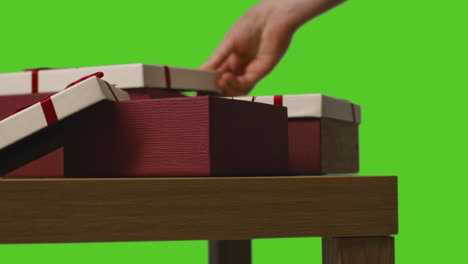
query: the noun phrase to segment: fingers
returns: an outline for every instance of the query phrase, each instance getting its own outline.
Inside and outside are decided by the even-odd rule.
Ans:
[[[264,56],[266,57],[261,57],[256,59],[249,64],[245,70],[245,72],[243,75],[239,76],[239,80],[241,83],[248,84],[254,84],[259,81],[272,71],[278,61],[276,58],[268,56]]]
[[[246,58],[247,62],[245,63],[241,60],[234,60],[235,57],[231,56],[229,58],[225,64],[223,70],[230,70],[232,74],[227,74],[222,76],[221,86],[226,92],[231,94],[231,96],[248,94],[260,80],[270,73],[283,56],[288,48],[294,33],[287,28],[281,25],[271,25],[264,29],[260,44],[254,58]]]
[[[239,76],[242,76],[244,73],[246,68],[246,64],[248,64],[250,59],[241,56],[235,53],[231,53],[227,59],[224,62],[217,70],[221,72],[222,74],[217,85],[223,89],[223,93],[228,96],[232,96],[244,94],[248,93],[253,87],[250,83],[243,83],[239,82]]]
[[[230,72],[234,74],[235,75],[240,75],[244,73],[247,64],[249,63],[250,59],[248,56],[243,56],[233,51],[225,61],[217,70],[221,72]]]
[[[232,82],[234,78],[234,76],[232,73],[228,72],[224,72],[221,76],[217,83],[219,87],[221,87],[223,90],[223,95],[228,96],[234,96],[231,91],[230,88],[232,86]]]
[[[219,86],[223,88],[223,95],[226,96],[236,96],[243,95],[249,92],[251,89],[250,87],[244,86],[239,81],[238,77],[232,73],[230,72],[224,72],[218,83]]]
[[[273,68],[276,64],[275,58],[266,57],[264,58],[258,58],[254,60],[245,68],[241,74],[236,74],[232,72],[227,72],[223,73],[218,83],[218,84],[224,91],[228,96],[234,96],[243,95],[247,94],[254,88],[255,84],[268,74]]]

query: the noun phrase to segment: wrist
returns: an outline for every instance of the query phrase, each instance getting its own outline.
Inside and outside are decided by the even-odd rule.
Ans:
[[[259,14],[263,19],[263,24],[273,26],[284,28],[282,29],[293,32],[297,30],[304,22],[302,22],[302,14],[298,14],[295,9],[297,5],[296,0],[263,0],[257,4],[254,8],[256,10],[255,14]]]
[[[263,8],[269,9],[270,16],[290,28],[294,31],[310,20],[328,10],[347,0],[264,0],[258,4],[264,6]]]

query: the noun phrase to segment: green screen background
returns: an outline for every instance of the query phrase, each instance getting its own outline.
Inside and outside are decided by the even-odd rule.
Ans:
[[[288,53],[274,71],[256,87],[253,95],[320,93],[348,99],[362,105],[363,121],[361,128],[361,175],[399,175],[400,234],[396,236],[396,254],[398,263],[458,263],[465,258],[466,226],[467,177],[465,168],[467,144],[466,140],[467,48],[467,1],[411,1],[397,0],[391,1],[353,0],[311,22],[298,31]],[[0,72],[11,72],[34,67],[65,67],[133,63],[140,62],[197,68],[206,59],[238,17],[257,1],[217,1],[209,0],[187,1],[96,1],[82,0],[78,1],[3,1],[0,10],[1,33]],[[207,263],[207,241],[185,241],[180,242],[106,243],[74,244],[0,245],[0,262],[5,263],[188,263]],[[260,239],[254,241],[254,263],[321,263],[319,238]]]

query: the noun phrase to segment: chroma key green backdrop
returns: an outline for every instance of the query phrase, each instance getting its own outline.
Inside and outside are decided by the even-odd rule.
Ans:
[[[348,99],[362,105],[363,121],[360,132],[362,175],[399,175],[400,234],[396,236],[397,263],[461,263],[466,258],[467,216],[466,134],[467,70],[467,1],[403,1],[352,0],[311,22],[298,31],[288,53],[280,64],[254,91],[254,95],[320,93]],[[144,62],[177,66],[197,67],[206,59],[238,17],[257,1],[250,0],[238,1],[201,0],[195,1],[111,1],[107,0],[49,1],[5,1],[0,8],[1,29],[0,72],[9,72],[36,67],[66,67]],[[108,243],[17,245],[0,245],[0,262],[14,264],[46,263],[51,264],[76,263],[207,263],[207,241],[185,241],[180,242]],[[255,264],[292,263],[321,263],[319,238],[254,240],[254,257]]]

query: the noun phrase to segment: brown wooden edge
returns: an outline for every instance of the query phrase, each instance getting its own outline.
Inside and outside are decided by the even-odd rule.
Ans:
[[[92,242],[121,241],[194,240],[242,240],[258,238],[380,236],[396,234],[398,230],[397,199],[397,178],[393,176],[381,177],[347,176],[287,176],[279,177],[173,178],[125,179],[39,179],[34,180],[0,179],[0,243]]]

